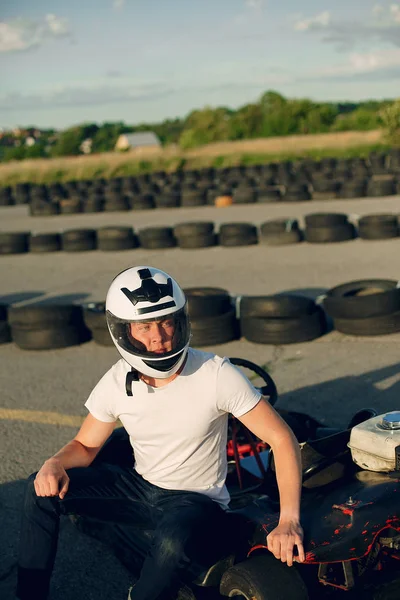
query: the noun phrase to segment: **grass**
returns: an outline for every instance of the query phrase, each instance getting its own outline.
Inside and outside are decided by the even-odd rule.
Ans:
[[[52,159],[36,159],[21,161],[16,161],[0,164],[0,186],[13,185],[24,182],[39,183],[63,182],[71,180],[94,179],[102,177],[107,178],[122,176],[133,176],[154,171],[165,171],[170,172],[183,169],[199,169],[209,167],[220,168],[241,165],[251,165],[303,158],[318,160],[325,157],[341,158],[366,157],[373,151],[384,151],[391,148],[384,141],[383,132],[379,130],[367,132],[350,132],[270,138],[232,142],[219,142],[183,152],[175,147],[167,147],[159,151],[146,151],[122,153],[106,153],[87,156],[67,157]]]

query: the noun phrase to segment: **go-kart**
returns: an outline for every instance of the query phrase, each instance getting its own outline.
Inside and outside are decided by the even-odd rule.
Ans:
[[[348,592],[345,597],[400,599],[400,441],[393,451],[395,455],[395,468],[380,472],[370,470],[369,459],[374,468],[381,463],[373,457],[377,444],[368,447],[369,452],[357,452],[351,445],[352,432],[374,427],[383,444],[400,436],[400,413],[389,413],[390,430],[382,428],[382,418],[373,409],[365,409],[354,415],[346,429],[340,430],[325,426],[311,417],[301,413],[276,409],[291,427],[300,443],[303,467],[303,483],[301,521],[304,531],[305,562],[290,567],[275,558],[267,547],[266,538],[279,522],[279,495],[276,481],[273,454],[265,443],[257,439],[236,419],[229,417],[227,450],[228,466],[227,486],[231,496],[230,509],[226,514],[226,537],[223,554],[188,585],[182,584],[178,599],[240,597],[249,600],[303,600],[340,594],[340,590]],[[121,535],[114,536],[113,525],[85,516],[71,516],[79,530],[108,544],[130,572],[143,560],[149,542],[148,532],[144,532],[142,557],[135,557]],[[132,448],[124,428],[117,428],[95,459],[95,463],[133,464]],[[264,382],[260,390],[273,406],[278,398],[276,386],[269,374],[259,366],[244,359],[230,358],[231,362],[241,368],[249,369]],[[141,546],[139,542],[135,549],[136,554]]]

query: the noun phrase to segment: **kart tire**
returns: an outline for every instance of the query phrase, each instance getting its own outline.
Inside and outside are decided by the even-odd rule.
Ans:
[[[216,316],[197,319],[191,319],[191,324],[192,342],[193,347],[210,346],[220,344],[239,339],[239,324],[236,318],[235,309],[233,308],[226,312]]]
[[[350,223],[346,224],[326,227],[306,227],[304,231],[305,240],[309,243],[328,243],[341,242],[354,239],[356,236],[356,231],[354,225]]]
[[[222,288],[204,287],[186,288],[183,290],[187,299],[190,318],[195,319],[214,316],[225,313],[232,308],[232,303],[230,295],[228,291]]]
[[[12,327],[12,335],[14,343],[21,349],[30,350],[43,350],[63,348],[80,344],[91,339],[88,330],[82,330],[76,327],[66,327],[54,329],[28,330]]]
[[[337,331],[345,334],[357,336],[366,336],[385,335],[398,332],[400,331],[400,311],[389,314],[367,318],[349,319],[334,319],[334,326]]]
[[[290,231],[272,234],[262,234],[260,238],[260,243],[263,245],[277,246],[284,245],[289,245],[299,243],[303,240],[302,232],[298,230],[294,230]]]
[[[233,597],[237,596],[253,600],[307,600],[309,596],[305,584],[295,566],[289,567],[275,558],[271,553],[252,557],[237,564],[225,571],[220,584],[220,595],[227,597]]]
[[[6,321],[0,321],[0,344],[7,343],[12,341],[11,331],[9,325]]]
[[[31,330],[51,329],[75,326],[79,327],[83,325],[82,308],[76,305],[52,305],[43,303],[34,305],[32,304],[25,306],[8,306],[8,322],[13,328]]]
[[[94,342],[102,346],[112,346],[114,345],[110,334],[108,328],[94,328],[92,329],[91,330],[92,338]]]
[[[178,237],[177,240],[178,246],[183,249],[191,249],[211,247],[217,245],[217,238],[216,234],[212,233],[211,234],[203,235],[190,236]]]
[[[61,250],[61,237],[59,233],[47,233],[35,234],[31,233],[29,239],[29,251],[32,253],[53,252]]]
[[[316,307],[315,311],[311,314],[295,318],[242,318],[240,322],[242,335],[247,340],[254,343],[278,345],[304,342],[313,340],[321,336],[326,333],[327,327],[326,321],[324,313],[320,307]]]
[[[182,237],[184,238],[194,236],[206,236],[213,233],[214,229],[214,222],[202,222],[189,222],[181,223],[177,225],[173,228],[173,232],[176,237]]]
[[[240,303],[240,316],[243,318],[261,317],[274,318],[298,318],[304,315],[308,315],[315,312],[316,306],[314,300],[304,296],[285,294],[273,296],[242,296]]]
[[[393,280],[377,279],[361,280],[349,282],[335,287],[329,290],[323,301],[324,310],[334,319],[361,319],[386,315],[400,310],[400,289],[397,281]],[[362,295],[357,296],[356,293],[364,290],[372,292],[366,295]]]

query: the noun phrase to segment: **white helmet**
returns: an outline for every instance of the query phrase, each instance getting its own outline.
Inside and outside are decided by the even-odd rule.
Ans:
[[[113,341],[119,353],[137,372],[151,377],[163,379],[176,373],[184,361],[188,351],[190,336],[190,325],[187,310],[186,298],[180,286],[166,273],[156,268],[144,266],[127,268],[113,279],[107,294],[105,310],[108,327]],[[143,343],[133,337],[130,324],[162,320],[169,318],[173,319],[174,331],[171,350],[164,353],[149,351]]]

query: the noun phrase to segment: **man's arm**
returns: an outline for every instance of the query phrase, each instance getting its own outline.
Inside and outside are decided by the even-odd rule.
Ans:
[[[268,546],[275,556],[291,566],[293,561],[293,547],[297,545],[300,561],[304,561],[304,551],[302,542],[303,534],[300,522],[300,505],[302,477],[300,447],[292,431],[265,398],[261,399],[259,403],[251,410],[238,418],[247,428],[259,438],[269,444],[273,451],[276,468],[276,473],[280,496],[280,518],[278,527],[270,533],[267,539]]]
[[[62,500],[68,490],[69,480],[66,470],[75,467],[86,467],[90,465],[104,444],[111,434],[115,426],[115,422],[106,422],[100,421],[90,414],[85,419],[77,435],[54,455],[43,464],[36,477],[35,482],[35,489],[38,496],[54,496],[59,495]]]

